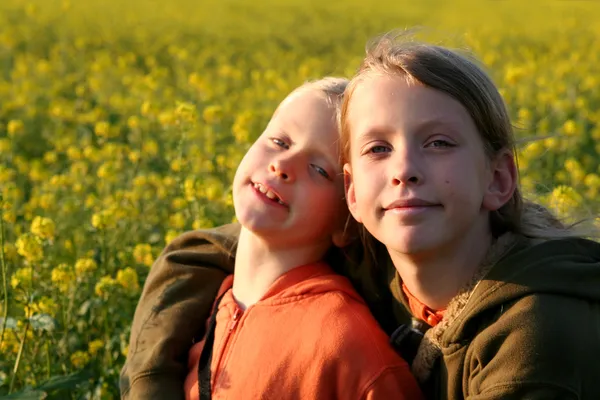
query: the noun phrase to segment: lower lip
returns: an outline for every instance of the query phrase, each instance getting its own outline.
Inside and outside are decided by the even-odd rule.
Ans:
[[[280,208],[287,209],[288,207],[276,201],[269,198],[264,194],[257,189],[256,189],[252,183],[250,183],[250,186],[252,190],[256,195],[259,199],[266,203],[266,204],[276,206]]]
[[[433,210],[438,208],[440,206],[413,206],[411,207],[401,207],[386,209],[386,212],[401,216],[414,216]]]

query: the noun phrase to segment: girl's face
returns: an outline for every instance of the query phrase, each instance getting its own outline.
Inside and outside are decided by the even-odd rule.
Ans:
[[[348,214],[344,202],[343,177],[338,155],[339,134],[335,121],[335,109],[327,103],[323,94],[316,90],[306,89],[292,94],[281,103],[264,132],[246,153],[236,172],[233,187],[234,204],[237,218],[244,227],[264,238],[274,245],[280,243],[289,246],[310,246],[320,243],[330,244],[333,233],[342,227],[343,215]]]
[[[488,164],[480,136],[470,116],[462,104],[444,93],[417,83],[408,83],[403,76],[387,76],[371,74],[357,85],[348,105],[346,125],[350,132],[350,163],[345,165],[347,198],[351,213],[376,238],[391,250],[405,254],[419,255],[453,248],[464,240],[479,239],[489,231],[489,192],[493,190],[493,174]]]

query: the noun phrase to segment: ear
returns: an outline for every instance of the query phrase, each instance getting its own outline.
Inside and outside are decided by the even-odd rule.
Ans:
[[[498,154],[490,164],[491,179],[483,199],[483,208],[489,211],[495,211],[499,209],[507,203],[513,195],[516,188],[518,176],[514,156],[512,152],[506,149]]]
[[[350,212],[354,218],[358,223],[363,223],[358,212],[355,192],[353,179],[352,176],[352,171],[350,166],[347,162],[343,167],[344,173],[344,182],[346,198],[346,201]]]

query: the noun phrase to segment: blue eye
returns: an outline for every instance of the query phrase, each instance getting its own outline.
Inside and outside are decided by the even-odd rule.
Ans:
[[[435,140],[433,141],[428,143],[425,147],[442,148],[456,147],[455,146],[455,145],[447,141],[443,140]]]
[[[328,179],[330,179],[330,177],[326,170],[321,167],[318,166],[314,164],[311,164],[311,165],[317,172],[318,173],[324,177]]]
[[[378,145],[376,146],[374,146],[371,148],[369,150],[370,153],[381,153],[390,152],[391,150],[388,146]]]
[[[289,145],[284,141],[278,138],[271,138],[271,141],[277,145],[278,146],[287,149],[289,149]]]

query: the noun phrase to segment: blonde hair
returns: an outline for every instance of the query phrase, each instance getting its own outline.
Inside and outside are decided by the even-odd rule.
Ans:
[[[350,81],[346,78],[334,77],[325,77],[320,79],[306,82],[291,92],[290,95],[305,90],[315,90],[324,94],[329,105],[338,111],[341,106],[344,93]]]
[[[516,155],[514,134],[506,106],[498,90],[491,79],[475,60],[468,56],[445,47],[398,39],[404,34],[389,33],[367,47],[367,53],[357,73],[348,85],[341,109],[341,150],[343,162],[350,162],[350,129],[348,123],[348,106],[356,87],[368,74],[375,73],[388,75],[403,76],[410,82],[417,82],[447,94],[460,102],[470,115],[482,139],[487,157],[492,160],[502,150],[507,149]],[[511,199],[498,210],[490,213],[490,224],[493,236],[498,237],[504,233],[511,232],[534,238],[544,239],[582,236],[583,232],[574,230],[575,224],[566,226],[542,205],[524,200],[521,192],[517,186]]]

